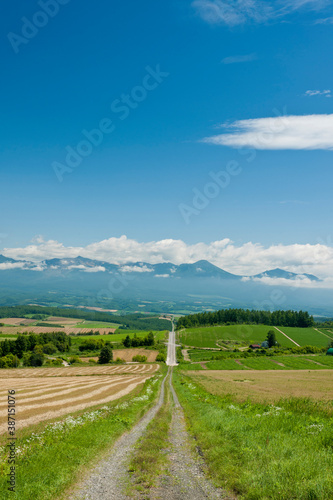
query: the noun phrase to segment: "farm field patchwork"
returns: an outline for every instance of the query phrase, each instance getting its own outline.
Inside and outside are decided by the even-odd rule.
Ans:
[[[317,400],[331,401],[333,397],[332,374],[331,370],[310,371],[286,371],[282,370],[272,371],[266,371],[264,375],[257,371],[248,370],[237,373],[229,371],[202,371],[198,374],[191,371],[186,374],[189,375],[209,392],[219,396],[223,396],[229,394],[241,401],[245,401],[248,397],[257,402],[264,402],[273,403],[283,398],[297,397],[302,398],[311,398]]]
[[[116,331],[116,328],[102,328],[104,329],[96,328],[78,328],[72,327],[61,327],[53,326],[55,327],[38,326],[28,326],[21,327],[0,327],[0,332],[7,335],[17,335],[18,333],[31,332],[35,334],[48,333],[59,332],[59,331],[63,332],[68,335],[70,334],[85,333],[87,334],[91,331],[98,332],[103,335],[112,334]]]
[[[0,323],[2,323],[6,325],[18,326],[21,324],[28,325],[32,323],[35,323],[35,320],[24,318],[0,318]]]
[[[179,333],[180,342],[188,346],[201,347],[209,347],[214,348],[219,347],[218,342],[220,340],[225,340],[252,343],[260,343],[266,339],[268,331],[272,329],[272,327],[264,325],[234,325],[224,326],[216,326],[193,328],[182,330]],[[295,345],[279,332],[275,330],[276,338],[280,345],[284,347],[291,347]]]

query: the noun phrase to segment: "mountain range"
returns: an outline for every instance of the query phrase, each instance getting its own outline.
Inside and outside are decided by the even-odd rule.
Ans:
[[[320,281],[319,278],[311,274],[299,274],[277,268],[272,270],[267,270],[259,274],[251,276],[238,275],[230,273],[212,264],[206,260],[201,260],[194,263],[176,265],[172,263],[162,263],[152,264],[144,262],[140,262],[128,263],[119,265],[97,260],[86,258],[80,256],[73,258],[52,259],[46,260],[36,263],[29,261],[11,259],[0,254],[0,271],[20,270],[29,271],[37,271],[57,275],[70,272],[77,273],[108,273],[125,274],[130,273],[137,276],[147,276],[159,278],[216,278],[226,280],[259,280],[263,278],[273,279],[278,278],[289,280],[304,279],[304,277],[311,281]]]

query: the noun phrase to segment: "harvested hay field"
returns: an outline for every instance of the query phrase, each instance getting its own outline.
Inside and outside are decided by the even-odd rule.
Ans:
[[[58,332],[60,331],[66,333],[67,335],[72,334],[76,334],[80,333],[82,334],[86,334],[92,331],[95,333],[99,332],[100,334],[105,335],[112,334],[117,330],[114,328],[87,328],[65,327],[31,327],[27,326],[15,327],[1,327],[1,332],[4,334],[12,334],[16,335],[20,333],[27,332],[31,332],[35,334],[48,333]]]
[[[317,400],[323,400],[327,401],[332,400],[333,396],[332,379],[332,370],[309,371],[301,370],[285,371],[265,370],[265,373],[252,370],[240,371],[224,371],[217,371],[193,372],[186,372],[211,393],[217,395],[222,395],[231,394],[240,401],[245,401],[249,396],[253,401],[260,402],[275,402],[283,398],[297,397],[300,398],[308,397]]]
[[[127,362],[131,362],[133,357],[134,356],[138,355],[142,355],[147,357],[147,362],[155,362],[156,358],[159,353],[158,351],[149,350],[143,349],[123,349],[117,350],[113,350],[113,359],[115,360],[118,358],[120,358]]]
[[[48,323],[52,323],[52,322],[63,325],[74,325],[80,322],[80,319],[75,318],[57,317],[52,316],[50,317],[49,317],[45,320],[44,321]]]
[[[103,375],[126,374],[135,374],[150,375],[155,373],[159,368],[158,364],[133,364],[129,365],[112,365],[80,366],[57,367],[25,368],[0,369],[0,382],[5,379],[10,379],[43,377],[58,377]],[[7,380],[4,386],[8,386]]]
[[[153,373],[141,374],[123,374],[110,376],[106,375],[98,377],[89,375],[82,377],[72,376],[64,378],[45,378],[41,375],[27,379],[13,377],[13,370],[12,377],[0,380],[1,387],[16,390],[17,431],[22,428],[78,411],[93,406],[107,403],[129,393],[146,380],[151,377]],[[6,433],[8,424],[6,415],[7,399],[7,391],[3,390],[0,399],[0,434]]]
[[[0,318],[0,323],[6,324],[7,325],[18,326],[21,324],[28,325],[35,322],[36,321],[32,319],[22,318]]]

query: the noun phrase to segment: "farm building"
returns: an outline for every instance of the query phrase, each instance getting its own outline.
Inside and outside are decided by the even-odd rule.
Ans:
[[[329,348],[326,353],[326,355],[332,355],[333,357],[333,348]]]
[[[251,344],[249,347],[252,349],[259,349],[261,346],[258,344]]]

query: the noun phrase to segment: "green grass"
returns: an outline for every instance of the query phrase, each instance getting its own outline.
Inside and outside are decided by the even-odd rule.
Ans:
[[[279,370],[283,369],[283,368],[272,361],[273,358],[269,357],[259,357],[257,358],[251,357],[247,358],[242,358],[241,361],[243,364],[251,369],[256,370]]]
[[[333,478],[332,474],[333,460],[333,432],[332,407],[316,401],[301,399],[282,400],[276,406],[253,402],[239,403],[230,396],[221,397],[212,395],[193,382],[192,378],[178,374],[175,374],[175,387],[187,417],[190,433],[194,436],[208,466],[210,474],[219,486],[236,493],[239,500],[327,500],[333,497]]]
[[[73,328],[90,328],[94,329],[99,328],[103,329],[110,328],[119,328],[120,325],[115,323],[103,322],[83,321],[73,325]]]
[[[220,340],[234,340],[243,343],[260,343],[266,339],[268,331],[273,327],[262,325],[232,325],[230,326],[221,326],[203,327],[186,329],[186,330],[179,333],[180,340],[183,344],[196,347],[218,347],[216,342]],[[276,338],[280,345],[286,347],[291,347],[295,345],[275,329]]]
[[[221,351],[214,351],[195,349],[189,349],[188,352],[191,361],[208,361],[212,360],[212,357],[218,355],[222,354]]]
[[[83,335],[71,336],[72,343],[81,343],[81,340],[100,339],[104,339],[105,341],[116,342],[121,342],[128,334],[132,339],[135,332],[137,337],[138,338],[142,338],[146,337],[149,332],[147,331],[142,331],[130,332],[124,331],[124,333],[116,333],[109,335]],[[155,340],[163,340],[165,337],[165,331],[154,331]]]
[[[333,356],[325,355],[316,355],[318,356],[309,357],[309,359],[312,359],[326,366],[326,368],[333,368]]]
[[[140,417],[151,407],[156,398],[161,380],[160,374],[157,379],[160,383],[153,383],[155,377],[146,382],[143,389],[138,389],[121,399],[104,406],[111,408],[105,417],[92,421],[87,420],[84,424],[77,427],[70,426],[63,431],[55,431],[47,435],[42,446],[30,435],[16,442],[17,448],[28,446],[26,453],[21,459],[19,454],[16,462],[17,480],[16,495],[8,491],[6,482],[8,470],[6,451],[0,470],[0,483],[1,499],[5,500],[14,498],[18,500],[25,500],[29,499],[40,500],[60,499],[66,490],[79,478],[83,470],[110,448],[118,437],[137,422]],[[89,408],[89,413],[96,408]],[[132,398],[135,394],[138,398]]]
[[[301,346],[310,345],[320,347],[326,347],[330,341],[330,339],[318,332],[312,328],[301,328],[283,327],[279,327],[279,329],[291,338],[297,343]],[[275,330],[276,334],[278,332]],[[333,339],[333,334],[331,338]]]
[[[166,460],[162,450],[169,446],[168,436],[172,415],[172,408],[171,397],[169,387],[166,380],[165,389],[164,401],[162,406],[148,426],[143,436],[138,442],[134,453],[130,461],[129,470],[132,474],[131,483],[131,489],[143,492],[154,486],[156,478],[164,472]]]
[[[242,365],[238,364],[235,359],[230,359],[206,361],[204,363],[208,370],[243,370],[247,367],[254,370],[298,370],[302,369],[311,370],[317,370],[333,368],[333,356],[319,355],[282,355],[280,356],[260,356],[256,357],[238,358]],[[198,363],[194,363],[192,364],[183,364],[181,369],[188,370],[203,370],[202,366]],[[283,367],[274,362],[275,361],[284,365]],[[321,366],[315,363],[319,363],[324,366]]]
[[[316,361],[320,363],[318,357],[290,356],[275,356],[271,358],[283,364],[286,369],[295,369],[300,370],[298,369],[316,370],[320,369],[329,368],[329,366],[321,366],[309,360]],[[332,366],[333,369],[333,363]]]

